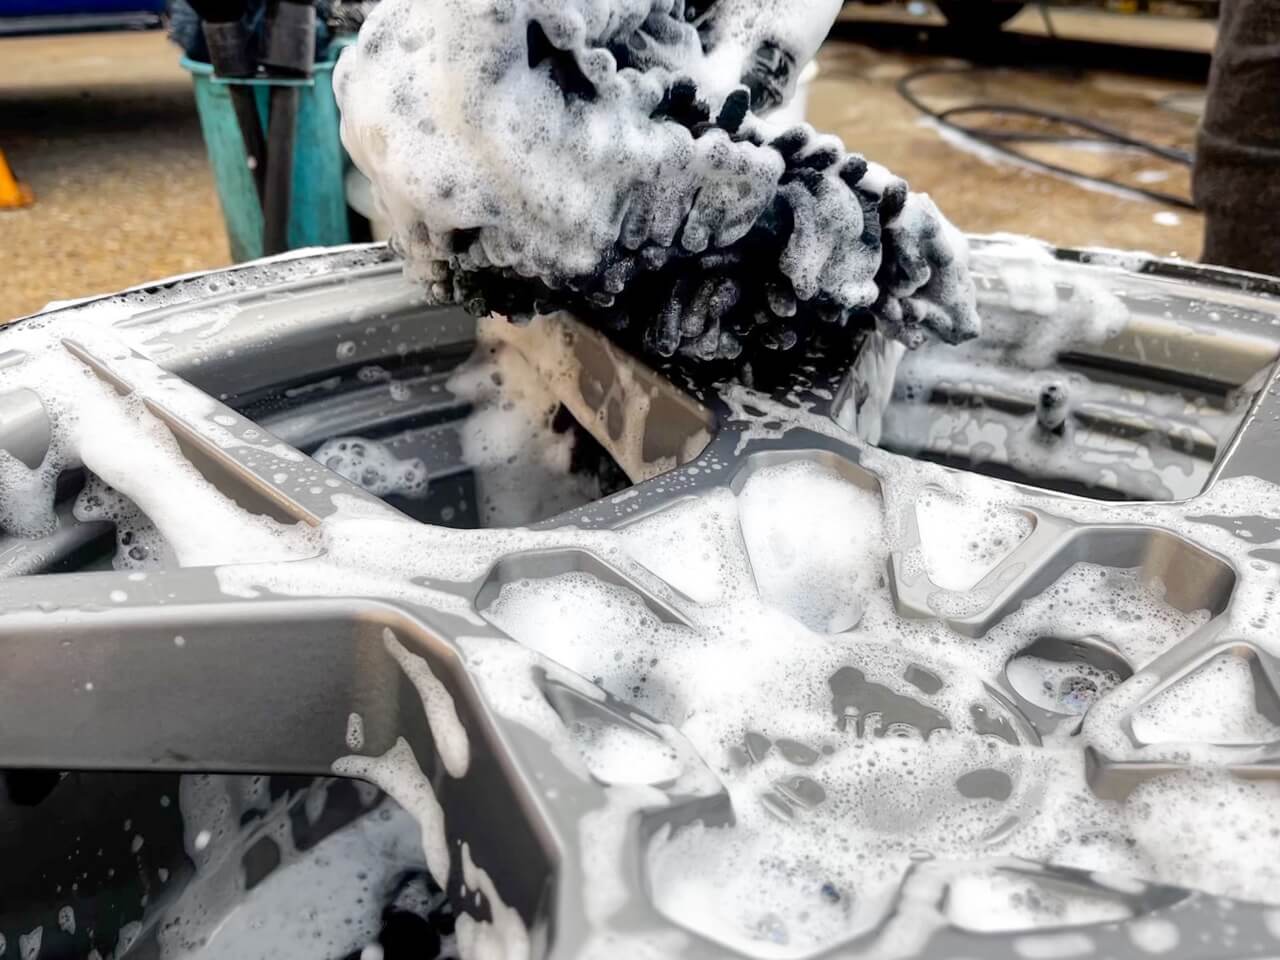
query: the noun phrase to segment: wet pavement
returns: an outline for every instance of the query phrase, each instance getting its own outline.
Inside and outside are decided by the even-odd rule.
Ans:
[[[842,136],[847,146],[881,162],[908,180],[913,189],[928,192],[950,219],[967,231],[1028,233],[1063,245],[1119,247],[1196,258],[1200,253],[1203,220],[1196,212],[1093,188],[985,155],[979,148],[945,135],[898,94],[895,85],[906,73],[926,67],[953,67],[957,72],[921,77],[910,89],[935,111],[976,103],[1010,104],[1081,116],[1141,139],[1190,151],[1193,145],[1201,87],[1191,83],[1106,72],[1050,68],[1042,70],[995,68],[971,69],[962,59],[883,51],[843,41],[827,43],[820,55],[820,73],[811,93],[809,116],[814,125]],[[1185,166],[1131,151],[1038,144],[1018,149],[1059,166],[1184,197],[1189,196],[1189,170]],[[1011,131],[1053,132],[1053,128],[1019,119],[972,115],[956,118],[967,124]]]
[[[229,253],[187,76],[179,67],[177,51],[159,31],[0,39],[0,143],[17,175],[35,190],[37,204],[25,210],[0,211],[0,318],[34,311],[50,300],[89,295],[172,274],[227,264]],[[845,23],[823,50],[810,102],[810,120],[929,192],[955,222],[966,230],[1026,232],[1061,244],[1118,246],[1194,258],[1199,254],[1202,219],[1195,213],[1086,188],[1057,177],[985,158],[940,136],[894,89],[901,75],[924,66],[965,66],[952,43],[944,57],[926,42],[917,49],[877,49],[857,43],[859,23]],[[1027,67],[926,77],[912,87],[935,110],[981,100],[1005,102],[1075,113],[1166,146],[1191,147],[1201,87],[1192,82],[1105,70]],[[1036,155],[1078,169],[1185,196],[1188,180],[1184,167],[1128,152],[1071,149],[1057,145],[1036,146]],[[1141,37],[1146,22],[1154,43],[1203,53],[1212,37],[1207,24],[1074,12],[1061,20],[1064,31],[1080,29],[1090,40]],[[849,19],[905,20],[899,8],[850,8]],[[1028,9],[1012,26],[1034,35],[1037,13]]]

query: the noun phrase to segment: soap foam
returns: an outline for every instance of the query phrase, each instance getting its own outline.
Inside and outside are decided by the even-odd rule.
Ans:
[[[936,489],[928,489],[922,494],[916,506],[925,569],[933,583],[948,590],[962,591],[973,587],[1031,532],[1032,522],[1024,514],[992,504],[985,509],[971,497],[961,502]]]
[[[766,602],[786,611],[813,630],[822,633],[844,632],[857,624],[866,601],[862,598],[876,588],[884,570],[878,561],[885,551],[879,496],[846,481],[828,467],[801,460],[752,475],[739,496],[743,537],[759,589]]]
[[[418,825],[427,867],[437,884],[444,887],[449,878],[450,856],[443,812],[430,782],[424,775],[408,742],[401,736],[387,753],[379,757],[351,755],[333,762],[333,772],[341,776],[358,777],[375,784],[385,791],[403,808],[409,812]]]
[[[636,560],[686,596],[699,604],[715,604],[725,596],[731,578],[742,575],[743,570],[727,569],[733,556],[716,548],[719,543],[737,536],[737,500],[728,490],[715,490],[699,497],[674,504],[653,516],[625,527],[623,533],[627,552]],[[690,543],[690,531],[697,531],[697,542]]]
[[[734,802],[734,827],[692,826],[653,841],[648,868],[661,905],[672,917],[719,940],[775,956],[792,956],[868,928],[882,916],[918,851],[961,860],[1001,854],[1175,882],[1179,871],[1153,871],[1121,807],[1095,799],[1085,784],[1078,746],[1031,747],[1013,727],[1002,728],[1013,743],[973,725],[975,703],[997,719],[1001,712],[972,673],[996,675],[1004,661],[1039,636],[1070,629],[1104,634],[1139,664],[1204,623],[1204,616],[1175,610],[1133,572],[1080,564],[990,632],[979,647],[936,626],[898,619],[876,578],[886,565],[889,539],[880,533],[878,498],[825,465],[802,459],[754,471],[736,499],[723,492],[684,502],[623,528],[624,548],[699,602],[683,608],[693,627],[662,622],[632,591],[582,573],[508,583],[484,614],[513,637],[661,719],[673,723],[717,769]],[[835,682],[853,665],[907,711],[909,722],[879,712],[847,714]],[[829,616],[829,594],[838,568],[843,577],[834,596],[866,606],[863,616],[847,634],[819,639],[804,622],[815,608]],[[710,549],[686,569],[665,551],[678,527],[696,534]],[[1127,909],[1103,898],[1060,914],[1073,922],[1124,914]],[[772,564],[802,564],[795,576],[760,576]],[[892,652],[875,638],[897,635],[907,652]],[[945,660],[922,678],[910,667]],[[977,497],[974,512],[982,518],[989,506]],[[843,557],[825,574],[827,557]],[[1019,826],[1002,834],[1011,814]],[[796,545],[822,543],[809,553]]]
[[[428,477],[426,466],[420,458],[403,459],[397,456],[389,444],[361,437],[346,436],[329,439],[311,454],[315,460],[376,496],[382,497],[394,495],[414,499],[421,499],[427,495]]]
[[[171,559],[171,553],[158,529],[133,502],[108,486],[95,476],[89,476],[73,507],[75,519],[85,522],[109,522],[115,525],[116,549],[112,562],[113,569],[124,570],[162,569],[167,559]]]
[[[1148,953],[1165,953],[1176,948],[1180,941],[1181,937],[1177,926],[1168,920],[1156,917],[1141,917],[1127,927],[1129,935],[1135,946]]]
[[[1275,903],[1280,885],[1280,831],[1276,827],[1276,812],[1280,807],[1280,783],[1242,780],[1224,773],[1201,770],[1152,779],[1137,788],[1126,805],[1127,821],[1155,876],[1176,877],[1178,883],[1193,889],[1207,889],[1224,896]]]
[[[573,741],[592,775],[605,783],[654,783],[676,779],[682,769],[679,758],[669,746],[644,733],[617,725],[579,720],[571,724],[570,731]]]
[[[432,671],[425,658],[414,654],[405,648],[389,628],[383,628],[383,644],[418,691],[436,748],[448,773],[455,778],[464,776],[470,764],[470,746],[466,731],[459,719],[453,697]]]
[[[1022,873],[992,870],[987,872],[970,872],[956,878],[948,888],[947,911],[949,918],[960,927],[980,932],[1012,931],[1118,921],[1132,917],[1133,911],[1122,901],[1097,895],[1093,892]]]
[[[1280,740],[1280,725],[1258,711],[1255,702],[1255,684],[1249,660],[1229,653],[1217,656],[1143,705],[1134,715],[1132,723],[1135,736],[1144,743],[1171,742],[1209,742],[1227,744],[1267,743]]]
[[[474,864],[469,844],[462,843],[462,870],[465,887],[483,896],[491,917],[489,921],[480,921],[465,912],[457,920],[458,953],[467,960],[519,960],[531,956],[528,932],[518,913],[503,901],[488,873]]]
[[[163,950],[165,960],[211,958],[232,956],[246,960],[278,960],[316,956],[347,956],[377,937],[382,925],[382,906],[404,871],[422,867],[418,825],[413,816],[392,803],[386,803],[277,867],[217,925],[207,940],[189,950]]]
[[[571,470],[574,438],[571,432],[555,430],[555,419],[562,401],[532,361],[502,337],[490,335],[483,326],[478,331],[478,346],[470,359],[455,370],[446,385],[455,396],[472,404],[473,410],[461,426],[462,459],[474,470],[482,527],[508,526],[556,514],[599,498],[602,492],[597,478]]]
[[[307,791],[272,796],[266,776],[187,775],[181,779],[179,797],[187,854],[196,872],[154,916],[143,916],[149,928],[154,924],[160,956],[166,960],[193,960],[225,955],[303,959],[318,950],[337,957],[357,948],[377,933],[381,902],[402,871],[423,867],[416,822],[389,803],[372,810],[379,797],[361,795],[361,804],[370,813],[306,849],[299,849],[291,822],[305,811],[307,823],[314,825],[325,810],[332,780],[319,779]],[[256,845],[275,847],[280,864],[248,893],[243,852]],[[122,927],[113,956],[120,956],[141,933],[143,921],[133,921]]]
[[[1117,672],[1090,663],[1073,660],[1063,661],[1025,654],[1012,659],[1006,668],[1006,675],[1012,687],[1029,702],[1051,712],[1070,715],[1082,715],[1098,699],[1106,695],[1123,680]]]
[[[6,388],[30,390],[40,397],[50,426],[50,446],[38,468],[33,470],[6,454],[0,454],[0,523],[6,531],[27,536],[50,532],[58,477],[82,466],[92,477],[78,508],[88,517],[101,510],[103,519],[122,519],[120,538],[133,529],[148,552],[171,553],[180,566],[198,566],[229,562],[296,558],[313,554],[316,549],[309,529],[247,514],[185,458],[168,426],[141,400],[141,392],[181,415],[211,442],[224,449],[254,444],[246,432],[238,436],[214,421],[213,400],[169,375],[97,324],[91,319],[38,317],[6,332],[13,359],[1,372]],[[137,391],[123,396],[62,344],[77,343],[137,387]],[[302,455],[272,440],[257,445],[262,454],[298,462]],[[117,557],[119,567],[147,566],[125,549]]]

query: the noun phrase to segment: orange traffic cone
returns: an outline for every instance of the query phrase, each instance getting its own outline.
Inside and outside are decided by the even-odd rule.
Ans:
[[[0,150],[0,210],[7,209],[14,209],[28,206],[34,202],[34,196],[29,188],[17,180],[9,167],[2,150]]]

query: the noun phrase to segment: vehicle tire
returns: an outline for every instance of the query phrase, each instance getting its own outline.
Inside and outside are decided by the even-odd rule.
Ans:
[[[952,29],[972,33],[984,33],[996,31],[1020,12],[1025,4],[1016,0],[935,0],[936,5]]]

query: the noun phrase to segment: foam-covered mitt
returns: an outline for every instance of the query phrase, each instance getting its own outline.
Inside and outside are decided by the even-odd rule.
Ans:
[[[437,302],[459,302],[475,313],[500,312],[514,319],[562,308],[618,338],[658,355],[729,361],[793,348],[821,332],[840,335],[875,324],[912,347],[931,335],[950,342],[972,337],[979,329],[964,240],[926,196],[908,192],[905,182],[806,125],[781,130],[754,112],[791,94],[800,67],[813,55],[840,5],[832,0],[721,0],[697,10],[674,0],[384,0],[338,66],[336,81],[346,147],[367,176],[394,229],[394,244]]]

